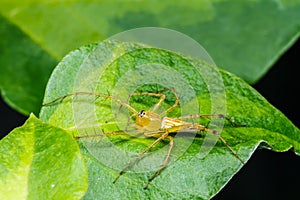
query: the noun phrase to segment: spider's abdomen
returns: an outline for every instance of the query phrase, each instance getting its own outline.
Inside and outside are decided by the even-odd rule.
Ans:
[[[161,124],[161,129],[167,129],[177,126],[177,127],[182,125],[186,123],[181,120],[176,119],[167,117],[164,117]]]

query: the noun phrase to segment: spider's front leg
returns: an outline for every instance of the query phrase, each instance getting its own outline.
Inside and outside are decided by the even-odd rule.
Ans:
[[[133,93],[128,96],[127,102],[129,102],[129,99],[134,96],[150,96],[159,97],[159,101],[154,105],[150,111],[150,112],[155,113],[160,106],[161,108],[162,103],[165,101],[166,97],[166,95],[162,93],[168,90],[172,91],[175,97],[175,101],[174,104],[165,111],[159,115],[165,115],[177,107],[179,103],[179,99],[175,89],[173,88],[165,88],[165,89],[155,92],[141,92]]]

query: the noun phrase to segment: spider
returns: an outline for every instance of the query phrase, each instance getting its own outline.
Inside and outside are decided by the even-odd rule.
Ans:
[[[137,134],[144,134],[145,137],[150,138],[155,138],[154,142],[137,155],[131,162],[119,172],[113,183],[116,183],[117,180],[132,167],[151,149],[157,144],[163,140],[169,140],[169,147],[163,163],[147,181],[143,189],[147,189],[149,184],[161,173],[161,171],[167,167],[172,150],[174,146],[174,137],[169,134],[184,130],[193,130],[201,132],[207,132],[216,135],[222,142],[243,165],[244,162],[234,149],[233,150],[220,134],[218,131],[210,129],[205,126],[198,123],[193,123],[186,121],[190,119],[201,118],[222,118],[230,122],[234,126],[245,126],[237,124],[222,114],[198,114],[172,118],[167,116],[167,114],[177,107],[179,103],[179,99],[175,89],[173,88],[167,88],[158,92],[145,92],[133,93],[129,95],[128,100],[134,96],[141,96],[146,95],[160,98],[159,101],[149,110],[142,110],[138,111],[128,104],[118,98],[108,94],[100,94],[88,92],[76,92],[67,94],[52,101],[44,104],[41,106],[49,106],[70,96],[83,95],[92,95],[98,98],[110,99],[115,102],[128,109],[132,114],[129,118],[135,117],[135,126]],[[173,105],[161,113],[157,113],[158,108],[160,107],[166,98],[166,95],[161,92],[168,90],[172,91],[175,97],[175,101]],[[122,132],[112,132],[108,133],[82,136],[76,136],[75,139],[100,136],[111,136],[125,134]]]

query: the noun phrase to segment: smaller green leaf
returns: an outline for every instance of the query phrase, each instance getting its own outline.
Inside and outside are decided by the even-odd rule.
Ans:
[[[0,15],[0,70],[0,90],[4,100],[12,107],[23,114],[28,115],[32,112],[38,114],[46,84],[53,68],[56,64],[56,60],[30,38],[15,26],[7,21],[5,18]]]
[[[70,134],[63,130],[41,122],[32,114],[23,126],[15,129],[7,136],[0,141],[0,199],[81,199],[87,188],[86,168],[78,146]]]

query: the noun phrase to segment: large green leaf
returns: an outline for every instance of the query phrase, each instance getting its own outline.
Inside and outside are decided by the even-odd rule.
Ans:
[[[107,94],[115,96],[124,102],[128,102],[128,95],[137,91],[150,91],[155,92],[165,88],[174,87],[178,94],[180,105],[167,116],[177,117],[183,114],[225,114],[237,123],[247,125],[243,127],[232,126],[227,121],[224,128],[217,126],[223,124],[218,119],[198,121],[221,132],[222,136],[244,161],[248,160],[259,144],[263,143],[276,151],[285,151],[293,147],[296,153],[300,153],[300,131],[279,111],[272,106],[258,93],[243,81],[232,74],[216,68],[204,62],[177,53],[133,43],[123,43],[115,41],[107,41],[101,43],[89,45],[72,52],[62,60],[53,73],[47,87],[44,103],[52,102],[43,108],[39,116],[42,120],[64,129],[73,131],[76,136],[85,136],[116,131],[124,131],[126,127],[121,122],[127,123],[129,113],[126,113],[125,104],[120,108],[120,104],[108,99],[85,94],[72,95],[54,102],[51,101],[76,91]],[[85,156],[89,172],[89,189],[85,197],[89,199],[107,198],[112,199],[162,198],[185,199],[193,198],[208,199],[215,195],[243,165],[220,140],[214,146],[212,134],[207,133],[205,137],[191,137],[175,135],[175,146],[171,155],[171,161],[167,168],[150,184],[148,190],[143,190],[143,186],[155,170],[141,171],[137,173],[126,173],[113,185],[113,181],[119,171],[140,152],[155,140],[151,138],[128,137],[128,135],[105,138],[100,137],[82,138],[80,142],[82,151]],[[165,155],[168,145],[168,141],[158,144],[149,154],[133,167],[133,171],[139,170],[143,167],[160,166]],[[128,103],[137,110],[148,109],[158,101],[156,97],[144,95],[131,98]],[[168,96],[162,106],[162,110],[168,107],[175,101],[171,91],[163,91]],[[206,142],[212,142],[211,146]]]
[[[86,168],[81,154],[80,153],[78,146],[69,133],[61,129],[46,124],[37,119],[33,114],[23,126],[15,129],[7,136],[0,141],[0,199],[80,199],[85,193],[87,186]]]
[[[155,26],[171,28],[189,35],[194,38],[204,46],[213,57],[219,66],[240,76],[248,81],[253,82],[260,78],[274,62],[291,44],[299,35],[300,1],[282,1],[278,2],[273,0],[263,1],[189,1],[189,3],[178,1],[111,1],[91,2],[87,1],[49,2],[38,1],[29,3],[25,3],[18,1],[12,1],[2,2],[1,11],[8,19],[16,24],[55,57],[60,58],[72,49],[92,41],[103,39],[121,31],[144,26]]]
[[[13,67],[14,71],[21,71],[15,66],[22,66],[26,69],[35,66],[35,70],[27,74],[21,73],[21,77],[15,78],[11,73],[8,77],[13,77],[7,84],[12,85],[18,85],[14,88],[5,89],[5,98],[20,111],[27,114],[38,109],[38,103],[29,99],[21,102],[13,94],[25,97],[29,96],[35,99],[41,99],[42,93],[36,86],[42,87],[49,76],[48,66],[52,66],[55,61],[60,59],[71,50],[88,43],[99,41],[125,30],[140,27],[151,26],[171,28],[191,36],[207,49],[219,67],[238,75],[251,84],[261,78],[284,51],[299,37],[300,2],[287,0],[281,1],[268,0],[252,1],[213,1],[199,0],[184,2],[179,0],[165,1],[114,1],[108,0],[99,2],[81,1],[74,0],[70,1],[21,1],[1,0],[0,12],[8,22],[16,25],[19,30],[25,34],[24,40],[29,40],[31,44],[19,43],[20,36],[8,37],[13,34],[9,31],[4,33],[4,41],[7,41],[11,50],[7,56],[1,57],[1,68],[9,72]],[[34,52],[38,51],[46,57],[50,57],[41,60],[32,55],[32,45],[40,48],[33,48]],[[23,61],[25,57],[30,59],[30,64],[24,65]],[[36,83],[36,77],[43,80],[41,85]],[[8,65],[2,63],[7,63],[6,58],[14,58]],[[26,51],[26,56],[21,59],[15,59],[24,54]],[[12,84],[17,80],[24,80],[19,84]],[[27,88],[33,88],[29,93]],[[7,45],[0,48],[7,49]],[[35,61],[33,65],[30,58]],[[31,105],[24,105],[24,102]],[[16,88],[20,89],[16,93]],[[34,96],[31,91],[35,91]]]
[[[1,94],[6,101],[11,106],[22,113],[27,115],[31,112],[38,114],[46,84],[53,68],[56,64],[55,60],[37,44],[15,26],[9,22],[0,15],[0,38],[1,36],[0,45],[0,84]]]

